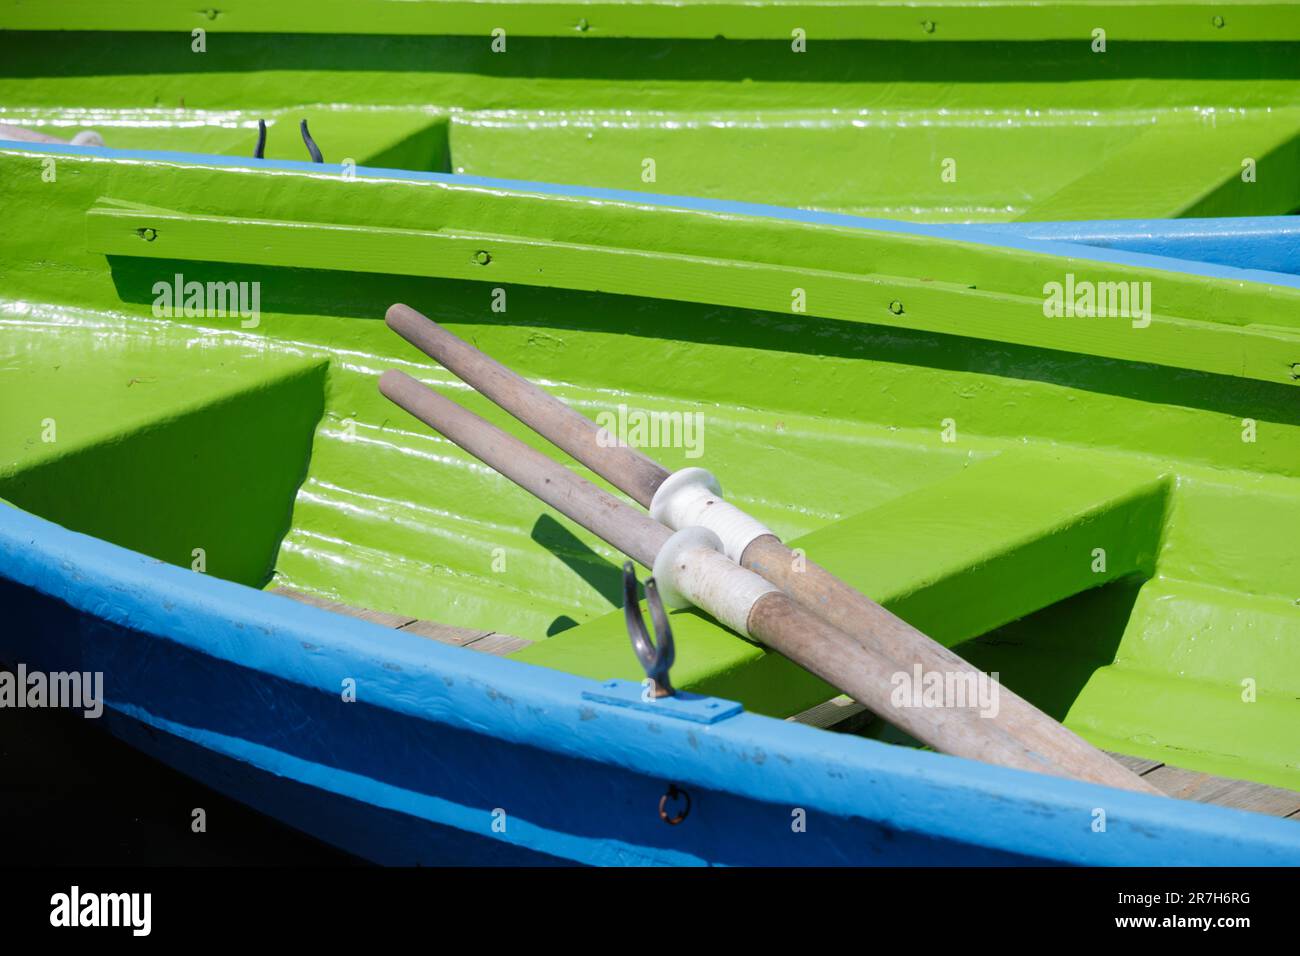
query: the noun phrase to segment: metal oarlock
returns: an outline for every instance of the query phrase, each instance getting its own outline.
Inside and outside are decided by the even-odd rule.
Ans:
[[[674,661],[675,649],[671,628],[653,576],[645,582],[646,599],[654,627],[654,639],[650,637],[641,614],[637,594],[637,579],[633,562],[624,562],[623,573],[626,623],[634,650],[654,688],[654,697],[659,698],[673,696],[675,692],[671,685],[669,671]]]
[[[300,133],[313,163],[323,163],[323,155],[314,141],[308,129],[307,120],[303,118],[300,122]],[[265,150],[267,128],[265,119],[258,119],[258,137],[253,156],[257,159],[263,159]]]
[[[300,121],[300,130],[302,138],[314,163],[323,163],[323,156],[310,134],[308,128],[307,121],[305,118]]]

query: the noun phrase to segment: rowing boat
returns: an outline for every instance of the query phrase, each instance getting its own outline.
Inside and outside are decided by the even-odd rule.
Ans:
[[[1215,123],[1251,144],[1261,171],[1295,150],[1285,82],[1296,67],[1263,39],[1295,28],[1271,6],[1234,8],[1222,33],[1179,33],[1176,3],[1131,22],[1146,60],[1114,43],[1095,82],[1040,82],[1029,113],[1024,70],[952,38],[940,73],[887,82],[914,40],[843,33],[825,59],[764,68],[777,29],[719,48],[707,9],[683,27],[613,4],[590,13],[589,29],[561,40],[544,4],[501,56],[482,38],[424,36],[418,23],[336,19],[326,36],[287,35],[276,13],[237,5],[210,23],[205,54],[190,51],[190,13],[158,3],[136,23],[101,22],[94,7],[74,10],[84,31],[52,40],[55,12],[16,2],[5,7],[5,61],[0,122],[65,138],[93,128],[107,145],[0,142],[5,272],[0,289],[0,592],[14,624],[0,631],[0,660],[26,672],[101,674],[107,728],[169,764],[297,828],[379,863],[1300,863],[1300,750],[1296,524],[1300,516],[1300,322],[1291,179],[1224,170]],[[556,451],[385,327],[383,314],[397,300],[409,303],[672,469],[703,465],[783,540],[1123,762],[1177,801],[933,753],[843,699],[825,682],[695,610],[673,612],[675,696],[646,702],[623,616],[623,555],[390,406],[375,386],[385,369],[404,370],[541,451]],[[1003,42],[1038,57],[1057,52],[1077,25],[1064,18],[999,21]],[[957,182],[943,183],[936,129],[957,137]],[[938,3],[933,36],[977,27]],[[1222,52],[1212,79],[1188,64],[1207,44]],[[39,49],[55,41],[76,54],[52,66]],[[1125,169],[1132,196],[1097,188]],[[258,119],[268,120],[264,159],[253,160]],[[933,184],[905,177],[933,156]],[[326,161],[308,162],[299,119]],[[380,4],[384,16],[404,17],[421,4]],[[923,95],[939,84],[954,98],[941,109]]]

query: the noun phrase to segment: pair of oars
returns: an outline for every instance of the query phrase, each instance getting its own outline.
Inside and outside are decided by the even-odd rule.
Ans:
[[[652,571],[667,603],[697,606],[725,625],[776,650],[917,739],[943,752],[1031,771],[1076,778],[1142,792],[1157,793],[1149,784],[1001,685],[992,715],[974,705],[927,707],[893,700],[898,674],[937,674],[972,688],[989,677],[812,562],[788,549],[774,534],[723,498],[714,478],[702,469],[690,468],[671,474],[637,450],[619,442],[590,420],[409,307],[397,303],[387,311],[388,326],[509,413],[652,512],[643,513],[398,370],[385,371],[379,383],[386,397],[481,461]]]

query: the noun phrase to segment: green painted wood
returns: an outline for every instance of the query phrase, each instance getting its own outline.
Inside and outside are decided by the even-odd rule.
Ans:
[[[113,145],[248,155],[261,118],[273,123],[269,156],[302,158],[306,155],[291,125],[308,118],[327,157],[478,174],[765,202],[907,219],[963,221],[1257,212],[1285,214],[1300,206],[1291,166],[1300,64],[1293,53],[1295,11],[1282,5],[1142,4],[954,3],[928,17],[936,30],[917,29],[926,8],[887,4],[608,4],[611,16],[630,18],[629,36],[616,36],[596,15],[604,7],[497,3],[448,4],[399,0],[332,6],[135,4],[126,12],[10,1],[7,24],[42,29],[0,31],[0,121],[65,134],[96,127]],[[788,15],[807,15],[808,51],[794,52]],[[1170,165],[1137,146],[1154,132],[1169,139]],[[1093,51],[1094,16],[1107,18],[1108,45]],[[1262,164],[1255,182],[1241,182],[1241,161],[1249,156]],[[589,29],[546,26],[583,10]],[[501,25],[509,35],[506,51],[494,52],[488,31]],[[190,27],[212,31],[203,53],[194,53]],[[1257,15],[1268,22],[1252,34],[1243,21]],[[732,29],[752,26],[758,38],[738,39]],[[1104,190],[1085,189],[1100,166]],[[1133,16],[1146,25],[1126,33],[1121,24]],[[653,182],[643,178],[646,158],[656,161]],[[952,18],[970,18],[963,35]]]
[[[792,546],[944,645],[955,645],[1076,594],[1126,577],[1150,575],[1154,562],[1164,507],[1164,489],[1154,471],[1126,467],[1102,468],[1012,452],[994,457],[868,510],[789,541]],[[820,682],[805,681],[794,666],[736,637],[728,645],[712,632],[722,630],[695,611],[672,614],[674,633],[683,636],[674,670],[675,685],[705,693],[739,696],[751,708],[785,717],[828,699],[836,692]],[[627,678],[638,677],[635,661],[628,658],[621,614],[615,613],[519,652],[519,658],[591,676],[608,672]],[[1100,571],[1093,550],[1107,551]]]
[[[0,496],[12,504],[88,534],[107,539],[164,561],[261,588],[270,578],[282,536],[289,527],[293,498],[307,466],[314,426],[323,405],[324,368],[316,363],[248,363],[200,382],[173,361],[157,363],[137,355],[128,360],[131,376],[120,366],[107,368],[49,347],[35,369],[0,376],[0,447],[7,451],[0,463]],[[28,390],[34,378],[40,391]]]
[[[1265,115],[1244,115],[1211,109],[1185,116],[1165,118],[1108,155],[1087,172],[1017,216],[1023,221],[1038,220],[1106,218],[1115,207],[1129,209],[1139,218],[1173,218],[1186,216],[1255,215],[1270,207],[1270,197],[1256,187],[1261,180],[1278,180],[1290,186],[1284,204],[1291,209],[1300,208],[1300,185],[1291,173],[1300,159],[1300,110],[1283,110]],[[1134,175],[1134,171],[1168,169],[1173,157],[1177,157],[1177,175],[1152,179]],[[1243,162],[1253,161],[1252,182],[1243,179]]]
[[[1039,290],[1063,263],[952,243],[905,242],[871,233],[432,184],[339,178],[319,171],[259,173],[194,163],[61,157],[52,183],[33,152],[0,148],[0,189],[8,216],[0,292],[0,366],[37,404],[0,404],[0,463],[17,477],[57,454],[40,439],[47,407],[65,434],[179,503],[187,459],[156,444],[148,456],[109,455],[141,426],[214,404],[229,375],[317,368],[315,430],[306,462],[274,447],[273,468],[242,452],[257,445],[237,431],[224,479],[201,485],[219,513],[272,547],[276,583],[387,613],[562,645],[598,623],[609,628],[591,661],[636,670],[618,615],[620,557],[430,435],[402,423],[374,388],[384,368],[403,367],[525,439],[541,444],[390,333],[379,318],[393,300],[407,301],[592,416],[619,409],[703,415],[703,443],[647,448],[669,468],[701,463],[715,471],[736,500],[794,544],[844,532],[834,570],[886,582],[895,563],[917,586],[895,597],[948,633],[984,665],[1096,742],[1172,764],[1284,786],[1295,758],[1284,728],[1295,725],[1297,556],[1288,530],[1299,520],[1300,416],[1291,384],[894,325],[679,299],[674,271],[630,296],[618,285],[569,290],[547,275],[514,282],[271,264],[253,240],[229,262],[106,253],[86,238],[102,196],[117,197],[119,211],[183,210],[191,216],[432,233],[457,240],[506,234],[527,252],[546,243],[630,251],[635,261],[746,262],[788,273],[938,281],[959,305],[972,290],[1013,302]],[[685,617],[682,658],[720,689],[777,713],[826,689],[704,620]],[[1174,280],[1158,296],[1172,314],[1240,334],[1292,334],[1294,298],[1268,285]],[[227,315],[155,315],[155,285],[180,271],[193,280],[260,282],[262,315],[254,329]],[[1102,530],[1124,541],[1104,585],[1065,558]],[[248,518],[245,485],[296,487],[286,526]],[[934,554],[965,555],[926,586],[926,564],[907,542],[930,535]],[[1079,515],[1043,513],[1055,481],[1081,495]],[[961,501],[957,540],[942,540],[941,502]],[[1060,463],[1062,472],[1012,468],[1011,451]],[[974,480],[966,497],[953,487],[999,460],[1001,480]],[[145,550],[166,542],[158,522],[130,541]],[[161,367],[174,370],[164,391],[135,394]],[[992,627],[1045,601],[1048,606],[978,636],[954,626]],[[171,522],[180,538],[194,530],[178,506]],[[1242,702],[1240,679],[1257,681],[1257,701]],[[270,399],[238,421],[253,430]],[[104,533],[126,540],[132,525],[121,521]],[[898,560],[865,563],[868,549]],[[514,246],[487,267],[513,262]],[[686,294],[709,296],[692,278]]]
[[[1300,330],[1263,329],[1157,315],[1143,328],[1144,318],[1076,319],[1044,317],[1043,289],[1036,296],[1000,294],[951,282],[884,275],[842,275],[825,270],[797,269],[738,259],[709,258],[515,237],[186,215],[109,207],[94,208],[87,214],[89,247],[104,254],[237,263],[255,260],[263,264],[531,284],[632,295],[661,295],[680,300],[790,313],[797,289],[805,294],[804,310],[811,315],[948,333],[1288,383],[1297,381],[1293,368],[1300,360]],[[1093,283],[1127,281],[1136,270],[1057,262],[1058,276],[1079,268]],[[1190,277],[1169,274],[1155,283],[1188,286]],[[1300,299],[1296,290],[1278,290],[1279,297]],[[1039,256],[1041,266],[1055,257]]]
[[[579,35],[595,37],[786,38],[796,26],[827,39],[985,40],[1000,39],[1090,39],[1092,30],[1101,25],[1117,40],[1146,39],[1217,41],[1300,39],[1300,19],[1292,3],[1259,1],[1236,3],[1153,0],[1114,0],[1032,3],[1016,0],[940,0],[917,4],[894,0],[840,0],[836,2],[773,0],[755,3],[649,0],[637,2],[459,2],[455,0],[332,0],[270,4],[249,0],[226,0],[216,7],[202,8],[176,0],[151,0],[112,10],[89,0],[64,0],[56,8],[39,0],[6,0],[0,8],[0,29],[60,29],[71,23],[84,30],[186,30],[202,28],[218,32],[456,33],[486,35],[498,27],[522,36]]]

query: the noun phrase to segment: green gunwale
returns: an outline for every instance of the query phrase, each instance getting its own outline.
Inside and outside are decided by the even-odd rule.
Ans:
[[[707,39],[788,39],[797,27],[815,39],[873,39],[929,42],[1090,38],[1099,26],[1117,40],[1144,40],[1232,42],[1300,39],[1300,21],[1293,3],[1270,0],[1055,0],[1046,3],[1021,0],[820,0],[764,0],[750,3],[721,0],[636,0],[632,2],[549,0],[288,0],[272,4],[250,0],[224,0],[219,7],[199,8],[182,0],[139,0],[124,8],[107,7],[92,0],[65,0],[56,6],[39,0],[6,0],[0,7],[0,28],[30,30],[177,31],[201,28],[217,33],[330,33],[410,35],[430,34],[487,36],[496,28],[521,36],[575,36],[588,39],[635,37]]]
[[[1290,4],[1114,3],[890,4],[445,3],[389,0],[324,7],[295,3],[221,4],[213,13],[181,3],[53,5],[0,1],[0,121],[60,134],[94,127],[115,147],[249,155],[265,119],[268,158],[305,159],[296,126],[305,117],[329,161],[722,198],[924,221],[984,221],[1285,214],[1300,206],[1300,68],[1300,7]],[[791,17],[806,17],[806,52],[792,50]],[[1105,52],[1094,52],[1093,29],[1108,30]],[[505,50],[494,52],[491,30],[506,30]],[[191,29],[204,29],[203,52],[195,52]]]

